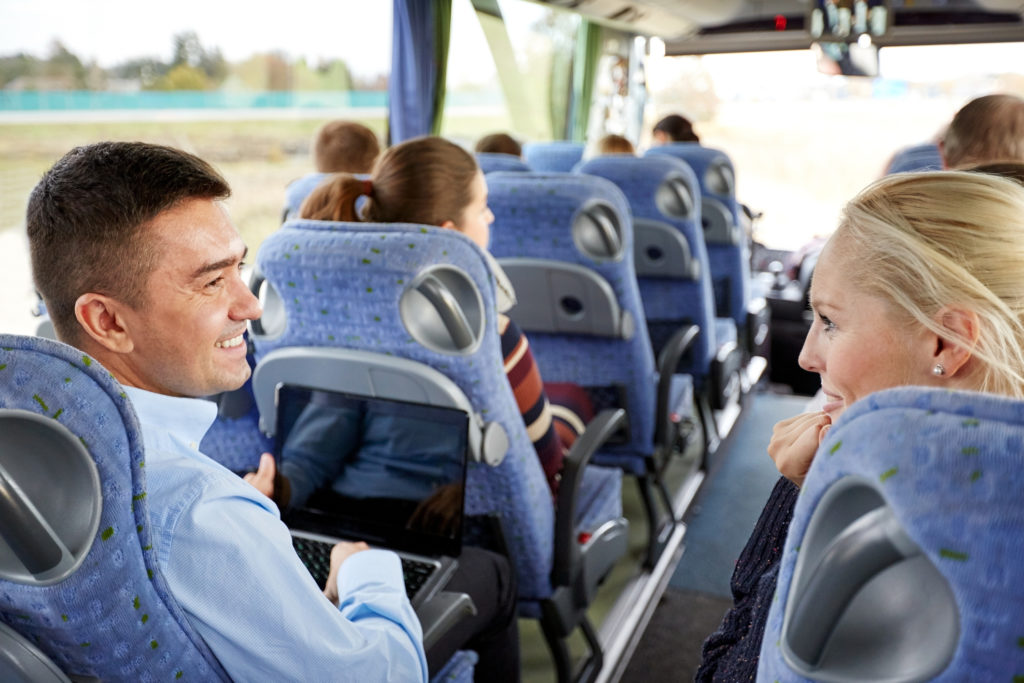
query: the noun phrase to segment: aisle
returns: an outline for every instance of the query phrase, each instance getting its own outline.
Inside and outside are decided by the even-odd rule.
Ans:
[[[690,680],[700,660],[700,649],[703,639],[716,628],[730,603],[729,581],[735,562],[778,476],[777,472],[766,451],[773,425],[778,421],[802,411],[808,398],[760,393],[751,398],[733,432],[714,459],[709,476],[686,518],[688,526],[684,540],[685,550],[667,589],[646,630],[622,679],[623,683],[638,682],[653,683]]]

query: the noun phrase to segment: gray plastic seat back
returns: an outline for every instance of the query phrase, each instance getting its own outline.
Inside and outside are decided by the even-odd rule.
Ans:
[[[842,683],[857,681],[925,681],[940,673],[952,659],[960,634],[958,609],[950,585],[903,528],[873,481],[849,476],[837,482],[823,497],[808,525],[793,574],[792,591],[783,622],[781,648],[786,661],[796,673],[818,680]]]
[[[505,258],[498,260],[517,293],[518,303],[509,313],[523,329],[533,332],[557,334],[582,334],[594,336],[629,339],[635,334],[635,321],[630,313],[620,307],[614,291],[604,278],[595,271],[575,264],[552,260],[531,258]]]
[[[474,412],[470,401],[453,381],[438,371],[422,363],[403,358],[354,349],[327,347],[285,347],[270,352],[258,364],[253,375],[253,389],[259,409],[261,430],[272,437],[276,432],[276,393],[279,386],[286,384],[406,402],[413,402],[460,409],[475,418],[470,420],[469,444],[474,460],[492,465],[499,465],[508,450],[508,438],[502,426],[495,422],[486,422]]]
[[[72,683],[48,657],[26,639],[5,624],[0,623],[0,679],[6,683]]]
[[[89,551],[98,528],[102,503],[99,477],[95,464],[81,442],[66,428],[55,420],[20,409],[0,409],[0,578],[21,583],[47,585],[61,581],[75,571]]]

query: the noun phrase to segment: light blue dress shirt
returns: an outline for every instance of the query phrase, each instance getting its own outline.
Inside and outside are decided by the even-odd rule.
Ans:
[[[369,550],[350,556],[342,565],[338,577],[339,608],[334,607],[324,596],[293,550],[291,539],[275,505],[246,482],[198,451],[198,444],[216,417],[216,405],[205,400],[172,397],[125,387],[142,427],[150,524],[160,566],[172,594],[232,678],[237,681],[426,681],[428,676],[420,624],[405,594],[399,558],[391,551]]]

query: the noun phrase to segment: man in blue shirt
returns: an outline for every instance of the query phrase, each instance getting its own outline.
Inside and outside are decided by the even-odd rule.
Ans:
[[[261,307],[240,276],[246,249],[220,201],[230,194],[226,181],[204,161],[178,150],[149,144],[107,142],[74,149],[46,173],[30,197],[27,224],[35,279],[59,338],[94,357],[124,385],[141,424],[145,448],[150,520],[159,561],[172,594],[233,680],[297,680],[426,681],[428,671],[419,622],[406,596],[398,557],[389,551],[369,549],[364,543],[340,543],[332,550],[330,576],[323,594],[295,554],[276,506],[257,490],[198,451],[198,444],[216,416],[215,405],[197,398],[237,388],[250,376],[243,335],[248,321],[260,317]]]

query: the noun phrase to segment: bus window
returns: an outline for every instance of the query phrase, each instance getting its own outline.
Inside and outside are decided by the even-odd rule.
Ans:
[[[1024,62],[1024,43],[903,47],[883,47],[879,52],[881,77],[873,79],[825,75],[818,71],[814,53],[808,50],[649,59],[648,76],[653,105],[648,108],[647,131],[664,114],[677,111],[692,118],[703,143],[729,152],[735,166],[738,199],[764,215],[757,223],[755,240],[773,249],[795,250],[816,236],[828,234],[835,225],[842,205],[864,186],[881,175],[890,156],[902,147],[935,140],[958,109],[971,98],[996,91],[1024,96],[1024,82],[1016,65]]]

